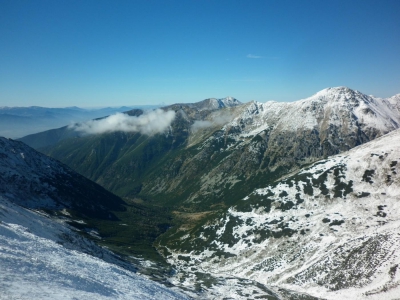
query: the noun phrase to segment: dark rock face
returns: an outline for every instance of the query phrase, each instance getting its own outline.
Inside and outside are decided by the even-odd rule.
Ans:
[[[93,182],[78,174],[63,164],[36,151],[22,143],[0,137],[0,194],[11,197],[21,205],[25,207],[39,209],[60,210],[65,208],[74,210],[80,214],[89,216],[109,219],[115,218],[108,210],[121,210],[124,202],[119,198]]]

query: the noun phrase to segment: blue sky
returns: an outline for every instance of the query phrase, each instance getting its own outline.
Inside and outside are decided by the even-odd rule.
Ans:
[[[107,106],[185,102],[193,102],[212,97],[232,96],[244,102],[254,100],[264,102],[269,100],[292,101],[307,97],[326,87],[347,86],[367,94],[385,97],[400,93],[400,0],[301,1],[179,0],[138,0],[120,1],[0,0],[0,106],[29,106],[34,105],[54,107],[71,106]]]

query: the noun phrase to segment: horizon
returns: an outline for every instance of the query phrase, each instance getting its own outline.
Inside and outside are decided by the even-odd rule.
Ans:
[[[58,108],[69,107],[94,108],[183,103],[193,103],[214,97],[218,99],[231,95],[243,103],[251,101],[265,102],[269,101],[290,102],[306,98],[325,88],[344,85],[368,95],[385,98],[398,94],[400,83],[400,42],[398,38],[400,23],[397,13],[400,9],[400,2],[395,0],[376,1],[372,0],[337,1],[325,2],[311,0],[306,2],[290,1],[204,1],[122,1],[115,4],[109,1],[87,1],[51,2],[41,1],[1,1],[0,6],[0,32],[5,46],[0,48],[0,106],[21,107],[37,106]]]
[[[193,102],[181,102],[169,103],[147,104],[142,104],[140,103],[132,105],[121,105],[89,106],[50,106],[52,107],[46,106],[31,105],[29,106],[0,106],[0,109],[9,108],[34,108],[59,109],[77,108],[87,110],[115,109],[120,108],[125,108],[147,107],[145,106],[152,107],[164,107],[176,104],[185,104],[196,103],[204,101],[210,99],[223,99],[232,98],[237,100],[243,104],[253,101],[264,103],[272,101],[273,102],[289,102],[287,103],[294,102],[304,100],[310,98],[326,89],[339,88],[347,88],[354,91],[359,92],[365,95],[376,98],[384,98],[384,99],[400,95],[400,93],[396,93],[387,97],[381,97],[378,95],[366,94],[359,90],[350,88],[346,86],[337,86],[335,87],[327,87],[315,92],[312,94],[304,98],[300,98],[292,101],[279,101],[272,99],[263,102],[255,100],[250,100],[245,102],[235,97],[231,96],[222,97],[222,98],[211,97]]]

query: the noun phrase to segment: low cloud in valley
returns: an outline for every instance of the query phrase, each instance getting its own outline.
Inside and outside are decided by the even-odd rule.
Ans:
[[[227,112],[224,112],[224,113],[216,115],[213,116],[211,120],[199,120],[195,121],[191,127],[191,130],[194,132],[204,129],[216,126],[221,126],[226,124],[231,121],[234,117],[231,113]]]
[[[165,111],[160,109],[156,109],[139,116],[131,116],[121,113],[117,113],[102,119],[89,121],[72,125],[69,127],[75,130],[89,134],[100,134],[108,132],[114,132],[118,131],[129,132],[139,132],[148,135],[152,135],[163,132],[170,126],[175,117],[175,111]]]

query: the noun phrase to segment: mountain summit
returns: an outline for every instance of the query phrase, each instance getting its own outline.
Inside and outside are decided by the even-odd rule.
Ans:
[[[216,110],[229,107],[234,107],[242,104],[240,101],[232,97],[228,97],[219,99],[215,98],[210,98],[200,101],[201,102],[189,103],[176,104],[166,107],[173,107],[177,105],[179,105],[192,108],[201,111],[207,110],[210,111]]]
[[[228,97],[220,99],[211,98],[207,100],[209,100],[211,105],[216,109],[228,107],[233,107],[242,104],[240,101],[232,97]]]

